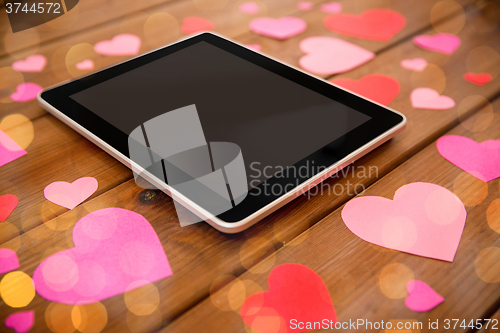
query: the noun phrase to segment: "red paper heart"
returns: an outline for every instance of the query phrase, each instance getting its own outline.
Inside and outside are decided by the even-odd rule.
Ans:
[[[336,313],[327,288],[321,277],[309,268],[299,264],[283,264],[273,269],[268,278],[269,291],[254,294],[247,298],[241,308],[240,314],[245,323],[254,330],[263,333],[273,332],[277,333],[310,331],[305,326],[301,328],[297,323],[302,322],[321,322],[325,319],[334,324],[337,320]],[[295,327],[293,319],[297,321]]]
[[[0,222],[4,222],[13,211],[16,207],[18,204],[18,199],[15,195],[9,194],[4,195],[0,196]]]
[[[183,21],[182,28],[181,26],[181,31],[185,34],[191,34],[204,31],[211,30],[215,27],[214,23],[204,18],[200,17],[186,17]]]
[[[492,77],[490,74],[486,73],[465,73],[464,75],[464,79],[470,82],[480,86],[484,85],[492,81]]]
[[[388,41],[393,37],[406,25],[406,18],[398,12],[388,9],[372,9],[366,11],[359,15],[349,14],[344,13],[327,16],[324,22],[325,26],[332,31],[358,38],[374,40],[384,42]]]
[[[358,81],[351,79],[346,79],[348,78],[331,80],[332,83],[365,97],[384,105],[388,105],[398,94],[400,90],[399,82],[395,79],[389,76],[377,74],[371,74],[363,77]]]

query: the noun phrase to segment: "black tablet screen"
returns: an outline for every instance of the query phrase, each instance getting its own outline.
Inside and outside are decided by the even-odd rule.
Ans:
[[[207,142],[223,141],[237,144],[241,148],[251,189],[256,186],[282,168],[290,166],[371,119],[371,117],[346,106],[305,87],[206,42],[202,41],[74,94],[69,97],[128,135],[134,129],[155,116],[195,103]]]

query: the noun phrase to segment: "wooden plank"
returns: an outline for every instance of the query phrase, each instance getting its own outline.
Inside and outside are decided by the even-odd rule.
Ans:
[[[89,199],[95,198],[131,178],[132,172],[105,152],[50,115],[45,115],[33,121],[34,133],[35,137],[31,144],[26,148],[27,154],[1,167],[2,181],[0,188],[0,195],[7,194],[13,194],[18,197],[19,203],[17,207],[5,222],[0,223],[0,236],[2,243],[37,226],[43,225],[55,217],[68,212],[66,208],[53,204],[44,198],[43,190],[46,186],[55,181],[62,181],[71,182],[82,177],[95,177],[100,185],[97,190]],[[56,224],[49,227],[57,228]],[[43,242],[50,242],[46,238]]]
[[[153,11],[141,13],[125,18],[121,24],[111,23],[66,37],[63,44],[56,42],[42,44],[39,50],[31,48],[16,53],[16,58],[24,58],[36,52],[45,55],[48,59],[47,69],[40,73],[24,73],[24,81],[33,82],[45,87],[53,85],[63,80],[67,80],[85,74],[73,68],[76,63],[86,58],[93,59],[96,64],[96,69],[103,68],[127,59],[129,57],[116,57],[102,56],[94,52],[91,46],[103,39],[109,39],[119,33],[134,33],[142,38],[141,52],[145,52],[174,41],[181,37],[175,22],[171,25],[165,23],[149,29],[149,33],[145,33],[143,29],[146,19],[161,10],[156,7]],[[319,4],[314,11],[296,13],[296,1],[288,0],[284,2],[269,1],[268,8],[269,15],[277,17],[294,14],[295,16],[302,17],[309,23],[309,28],[304,33],[285,41],[279,41],[248,32],[248,23],[253,16],[243,15],[234,8],[232,16],[226,12],[200,13],[216,23],[215,31],[246,44],[262,44],[264,52],[294,65],[302,55],[298,47],[299,41],[308,36],[321,35],[338,36],[325,28],[321,22],[327,15],[319,10]],[[422,0],[417,8],[413,8],[410,2],[397,2],[393,4],[385,0],[359,0],[355,2],[350,1],[344,4],[346,12],[361,12],[366,8],[386,7],[393,8],[404,13],[412,13],[407,18],[407,25],[394,39],[387,43],[357,40],[343,36],[341,38],[351,41],[374,52],[378,52],[396,44],[400,41],[430,25],[429,13],[438,0]],[[168,3],[160,9],[172,16],[174,21],[180,22],[185,16],[198,14],[193,7],[193,1]],[[45,113],[34,101],[22,103],[9,103],[7,107],[0,109],[0,117],[8,113],[19,112],[33,118]],[[456,15],[461,12],[453,7],[442,12],[438,19]],[[2,87],[0,98],[8,98],[15,86]],[[14,57],[4,57],[0,62],[0,68],[8,66],[14,61]],[[472,0],[460,0],[464,6]],[[71,46],[79,45],[69,53]],[[329,2],[323,0],[316,3]]]
[[[434,142],[366,190],[365,196],[379,196],[392,199],[395,191],[403,185],[414,182],[427,182],[440,185],[454,192],[467,205],[467,221],[455,259],[453,263],[416,256],[379,247],[362,240],[349,231],[342,221],[340,208],[258,264],[252,269],[262,274],[247,272],[239,277],[237,281],[248,281],[247,285],[255,284],[268,291],[266,280],[270,269],[284,263],[298,263],[310,267],[323,278],[333,300],[339,321],[346,322],[364,319],[373,323],[390,320],[411,319],[423,323],[422,332],[429,331],[427,322],[439,320],[439,328],[431,332],[469,332],[469,328],[459,328],[464,319],[467,326],[473,320],[485,318],[500,301],[500,270],[498,266],[500,239],[498,235],[498,211],[486,213],[493,206],[497,207],[500,194],[499,179],[485,183],[469,175],[440,156]],[[236,304],[247,297],[243,288],[233,288],[233,293],[227,293],[234,285],[234,281],[195,307],[168,326],[163,332],[213,331],[222,332],[246,332],[236,306],[233,311],[222,311],[215,306],[216,302],[232,301]],[[473,115],[448,133],[472,138],[480,142],[491,139],[500,140],[500,114],[493,112],[490,106]],[[430,312],[418,313],[410,311],[404,304],[406,282],[412,278],[423,280],[447,300]],[[409,273],[389,277],[382,272],[389,267],[396,267],[402,273],[405,268]],[[467,130],[479,125],[486,129],[475,133]],[[496,99],[492,106],[497,111],[500,107],[500,100]],[[446,319],[450,319],[451,330],[445,330]],[[453,319],[460,319],[455,329]],[[373,331],[363,327],[358,331]]]
[[[48,231],[41,227],[32,230],[23,237],[36,238],[39,233],[50,233],[54,248],[58,249],[72,247],[68,232],[78,219],[88,212],[107,207],[121,207],[135,211],[145,216],[155,229],[166,252],[174,272],[173,276],[154,283],[160,292],[161,298],[159,309],[165,325],[206,297],[214,280],[224,274],[239,275],[301,233],[349,199],[347,190],[338,196],[334,194],[299,198],[246,232],[238,235],[226,235],[220,233],[202,223],[179,229],[171,200],[161,194],[141,196],[141,189],[136,186],[132,180],[76,208],[69,220],[63,215],[54,219],[53,223],[65,225],[65,231]],[[395,139],[354,164],[356,168],[374,166],[378,167],[378,174],[367,178],[356,174],[337,179],[330,179],[326,183],[331,185],[340,184],[345,190],[349,181],[351,185],[361,184],[367,186],[386,174],[458,122],[458,115],[470,114],[480,102],[474,101],[465,107],[445,111],[415,110],[411,108],[408,96],[412,88],[409,82],[411,73],[399,68],[399,60],[418,55],[420,51],[407,41],[396,48],[383,53],[369,64],[349,73],[354,79],[366,72],[388,74],[398,79],[402,85],[402,91],[391,105],[405,113],[409,120],[408,129]],[[499,44],[495,33],[477,34],[467,25],[460,34],[463,45],[442,67],[447,79],[446,93],[460,102],[464,95],[479,93],[487,97],[495,95],[500,89],[498,79],[478,90],[461,80],[465,60],[470,51],[477,46],[488,45],[498,51]],[[101,302],[108,308],[108,331],[122,331],[128,311],[121,295]],[[39,262],[27,251],[19,251],[22,271],[32,274]],[[44,324],[44,310],[49,303],[37,296],[28,308],[38,309],[36,323]],[[156,328],[151,317],[145,316],[139,322],[141,326],[140,331],[151,331]],[[431,64],[442,59],[441,55],[427,52],[425,56]],[[497,64],[486,62],[486,69],[496,68]],[[10,246],[20,239],[16,238],[3,245]],[[140,198],[150,198],[149,203]],[[243,256],[245,268],[240,260]]]

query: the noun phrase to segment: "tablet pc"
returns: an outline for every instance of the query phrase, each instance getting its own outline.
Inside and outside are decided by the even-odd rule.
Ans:
[[[220,231],[231,233],[240,232],[334,174],[404,129],[407,120],[401,113],[338,87],[324,80],[213,33],[205,32],[185,39],[75,80],[46,89],[37,96],[41,106],[129,167],[156,187],[170,195],[179,203]]]

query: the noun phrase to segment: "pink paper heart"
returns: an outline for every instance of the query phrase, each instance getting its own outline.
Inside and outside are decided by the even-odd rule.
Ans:
[[[45,57],[45,56],[37,54],[38,55],[33,55],[29,56],[24,60],[20,60],[16,61],[12,64],[12,68],[17,71],[22,72],[40,72],[45,68],[47,61]]]
[[[460,38],[456,35],[445,33],[439,33],[432,36],[426,35],[420,35],[413,38],[414,44],[420,47],[425,49],[450,55],[460,46],[461,42]]]
[[[304,11],[308,11],[312,9],[314,5],[312,2],[306,1],[299,1],[297,4],[297,8],[300,10]]]
[[[138,36],[131,34],[120,34],[115,36],[110,40],[104,40],[99,42],[94,45],[94,50],[98,53],[103,55],[112,56],[116,56],[135,55],[139,53],[140,48],[141,44],[141,40]]]
[[[455,102],[452,98],[447,96],[441,95],[436,91],[430,88],[417,88],[412,91],[410,98],[411,98],[412,105],[414,108],[425,109],[444,110],[449,109],[455,106]]]
[[[456,135],[447,135],[438,139],[436,146],[440,155],[453,164],[475,177],[485,182],[487,182],[500,177],[500,140],[489,140],[479,143],[469,138]]]
[[[342,12],[342,4],[338,2],[334,1],[335,2],[332,2],[324,4],[321,5],[321,11],[325,13],[336,14]]]
[[[244,2],[246,3],[242,3],[239,7],[240,12],[248,14],[255,14],[259,12],[259,6],[257,3],[253,2]]]
[[[43,90],[43,88],[37,84],[28,82],[27,83],[23,83],[19,84],[16,88],[16,92],[10,95],[10,97],[13,101],[18,102],[23,102],[32,100],[36,98],[39,92]]]
[[[18,333],[25,333],[29,331],[33,327],[35,319],[35,312],[32,310],[30,311],[17,312],[9,315],[5,320],[5,327],[13,329]]]
[[[328,37],[310,37],[301,41],[300,49],[307,54],[300,58],[299,63],[302,68],[315,74],[328,75],[345,72],[361,65],[375,57],[375,54],[367,50],[338,38]]]
[[[407,290],[409,295],[406,297],[405,302],[406,306],[411,310],[417,312],[426,312],[433,309],[444,301],[445,299],[424,282],[417,280],[410,280],[407,284]]]
[[[90,59],[86,59],[82,61],[77,63],[75,66],[78,70],[86,71],[84,70],[90,70],[94,69],[94,62]]]
[[[72,183],[61,181],[54,182],[45,187],[44,191],[44,195],[46,199],[56,204],[69,209],[72,209],[90,197],[98,188],[98,183],[96,179],[92,177],[84,177],[76,180]]]
[[[18,158],[27,154],[28,153],[24,150],[13,140],[5,133],[2,131],[0,131],[0,166],[2,166],[17,159]]]
[[[358,197],[349,201],[343,209],[341,215],[345,224],[355,235],[368,242],[391,249],[421,256],[452,262],[458,247],[465,223],[466,217],[466,210],[461,200],[448,190],[436,184],[417,182],[402,186],[396,192],[393,200],[375,196]]]
[[[5,248],[1,248],[0,251],[0,274],[3,274],[19,268],[19,261],[16,252],[10,249]]]
[[[245,45],[249,48],[255,51],[259,52],[261,49],[261,45],[259,44],[247,44],[249,45]]]
[[[294,17],[284,17],[277,19],[265,17],[253,19],[250,23],[250,30],[258,34],[278,39],[286,39],[297,35],[303,32],[307,27],[306,22],[302,19]]]
[[[53,254],[45,259],[36,269],[33,275],[33,280],[37,293],[47,300],[67,304],[85,304],[100,301],[172,275],[172,271],[165,253],[156,233],[149,222],[142,216],[134,212],[118,208],[106,208],[88,214],[77,222],[73,230],[73,242],[76,247]]]
[[[425,59],[421,58],[415,58],[413,59],[406,59],[401,61],[400,63],[401,67],[402,67],[409,70],[420,72],[424,70],[427,67],[428,63]]]

